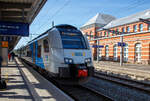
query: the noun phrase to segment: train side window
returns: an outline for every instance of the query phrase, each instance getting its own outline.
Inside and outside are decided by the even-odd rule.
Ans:
[[[27,57],[32,57],[32,51],[27,51]]]
[[[44,52],[49,52],[49,47],[48,40],[46,38],[43,42],[44,50]]]
[[[37,51],[38,54],[37,55],[40,59],[41,57],[41,45],[39,45],[38,48],[38,53]]]

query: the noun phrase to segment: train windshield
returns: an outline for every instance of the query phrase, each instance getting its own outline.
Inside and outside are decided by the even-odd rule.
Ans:
[[[62,44],[64,49],[87,49],[87,48],[84,37],[83,36],[81,33],[80,31],[80,33],[78,32],[74,33],[76,32],[70,33],[72,32],[61,32]]]

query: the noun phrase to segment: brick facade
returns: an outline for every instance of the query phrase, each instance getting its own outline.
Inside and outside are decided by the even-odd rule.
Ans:
[[[88,35],[92,35],[92,39],[91,37],[88,37],[89,40],[91,45],[97,45],[97,40],[99,41],[99,45],[103,45],[105,47],[100,49],[99,50],[99,58],[100,60],[109,61],[120,61],[120,51],[121,47],[119,45],[118,47],[118,42],[120,42],[120,35],[116,33],[118,32],[123,32],[123,28],[124,30],[124,34],[122,33],[123,37],[123,41],[126,45],[123,49],[123,55],[124,53],[123,59],[124,57],[124,62],[135,63],[146,64],[150,64],[150,24],[143,22],[139,20],[134,22],[128,23],[110,28],[108,29],[116,31],[115,33],[111,32],[108,31],[98,27],[93,26],[85,28],[81,28],[81,30],[84,34]],[[98,58],[97,57],[97,48],[92,48],[92,51],[94,59]],[[106,51],[106,46],[108,47],[107,52]],[[115,44],[117,48],[116,49],[115,51]],[[146,19],[149,20],[150,20],[150,19]],[[125,59],[126,57],[126,61]]]

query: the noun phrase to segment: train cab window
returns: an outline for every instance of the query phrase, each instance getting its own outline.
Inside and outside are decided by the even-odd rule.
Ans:
[[[37,57],[40,58],[41,58],[41,45],[39,45],[38,48]]]
[[[48,40],[46,38],[43,42],[44,50],[44,52],[49,52],[49,47]]]
[[[66,49],[87,49],[87,48],[84,38],[81,34],[82,33],[64,33],[62,34],[61,35],[63,48]]]

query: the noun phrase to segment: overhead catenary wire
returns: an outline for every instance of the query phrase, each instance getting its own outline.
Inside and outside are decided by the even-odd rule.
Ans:
[[[134,9],[140,6],[141,6],[149,1],[150,0],[134,0],[130,2],[132,3],[127,6],[121,7],[119,11],[117,8],[117,11],[113,12],[118,14],[116,15],[121,15],[123,11],[124,13],[127,12],[128,12],[132,10],[136,10]]]
[[[52,24],[47,24],[49,23],[50,23],[50,22],[52,19],[54,17],[61,11],[65,8],[63,7],[66,7],[70,2],[70,0],[66,0],[66,2],[58,9],[56,11],[47,21],[47,23],[44,23],[44,24],[40,26],[39,30],[41,30],[43,28],[48,26]],[[47,26],[45,26],[46,24]]]
[[[54,4],[52,4],[51,9],[48,9],[46,13],[45,12],[46,16],[45,15],[41,16],[41,18],[46,20],[42,21],[44,22],[40,24],[39,22],[40,25],[36,28],[39,29],[40,29],[40,27],[46,23],[48,19],[45,19],[46,17],[51,16],[50,13],[51,15],[51,10],[52,12],[55,7],[56,7],[56,3],[57,4],[59,0],[55,0]],[[40,20],[41,20],[41,19],[40,18]],[[39,34],[38,33],[38,35],[39,35]]]
[[[46,11],[45,14],[40,17],[44,19],[48,16],[49,16],[51,12],[50,11],[54,9],[59,0],[54,0],[56,1],[52,4],[51,5],[51,9]],[[31,39],[39,35],[41,34],[37,34],[35,31],[34,34],[30,33],[29,36],[28,42],[29,41],[33,40]],[[43,19],[40,19],[40,21],[38,21],[38,24],[39,24],[40,24],[39,26],[41,26],[41,24],[39,23],[41,20]],[[44,22],[42,24],[44,23],[48,20],[44,20]],[[37,22],[35,23],[32,25],[36,25]],[[46,13],[47,15],[46,17],[45,15]],[[40,27],[36,28],[39,29],[39,28]],[[39,19],[37,19],[35,19],[37,20]],[[50,5],[49,4],[49,6],[50,6]]]

